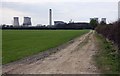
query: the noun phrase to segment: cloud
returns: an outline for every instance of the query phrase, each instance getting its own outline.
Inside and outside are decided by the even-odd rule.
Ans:
[[[23,19],[21,17],[24,17],[27,13],[22,12],[10,9],[6,8],[0,8],[0,11],[2,11],[1,14],[2,12],[1,19],[3,20],[0,20],[0,23],[4,24],[8,23],[6,24],[12,24],[13,17],[20,17],[20,20],[19,18],[21,24],[23,21]]]
[[[1,0],[4,2],[17,2],[30,3],[40,3],[53,2],[118,2],[120,0]]]

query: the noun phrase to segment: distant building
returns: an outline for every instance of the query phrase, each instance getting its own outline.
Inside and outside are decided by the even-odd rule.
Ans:
[[[89,26],[89,23],[84,22],[80,22],[74,23],[76,22],[72,23],[66,23],[62,21],[54,21],[55,28],[70,29],[91,29],[92,28],[90,24]]]
[[[13,26],[16,26],[14,27],[19,26],[19,17],[14,17],[13,20]]]
[[[118,19],[120,19],[120,0],[118,3]]]
[[[83,29],[91,29],[92,28],[90,24],[85,22],[80,22],[76,23],[68,23],[67,27],[71,28],[75,28],[78,29],[76,28]]]
[[[54,21],[54,25],[61,25],[66,23],[62,21]]]
[[[101,18],[101,22],[107,23],[106,22],[106,18]]]
[[[32,25],[31,20],[31,18],[29,17],[24,17],[24,19],[23,26],[28,27],[31,25]]]
[[[90,18],[90,22],[92,20],[96,20],[98,23],[99,19],[98,21],[99,18]]]

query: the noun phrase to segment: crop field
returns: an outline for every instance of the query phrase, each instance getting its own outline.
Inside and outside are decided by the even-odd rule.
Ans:
[[[21,59],[25,57],[33,55],[46,50],[52,48],[56,47],[74,38],[78,36],[80,36],[90,31],[88,30],[3,30],[2,33],[2,60],[3,64],[4,64],[15,61],[19,59]]]

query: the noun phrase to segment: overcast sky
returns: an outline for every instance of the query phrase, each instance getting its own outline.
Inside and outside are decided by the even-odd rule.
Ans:
[[[89,18],[94,17],[102,18],[103,17],[107,18],[107,22],[109,23],[114,21],[117,20],[118,16],[118,1],[120,0],[2,0],[1,5],[3,6],[0,6],[0,11],[2,11],[0,15],[1,19],[0,20],[0,24],[12,24],[13,17],[19,17],[20,23],[21,25],[23,22],[23,17],[27,16],[32,18],[32,24],[34,25],[39,24],[43,24],[47,25],[48,23],[48,12],[49,8],[51,8],[53,12],[53,21],[62,21],[69,22],[71,18],[74,22],[89,22]]]

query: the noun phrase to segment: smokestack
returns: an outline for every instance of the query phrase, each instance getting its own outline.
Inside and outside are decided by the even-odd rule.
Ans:
[[[12,18],[14,19],[13,25],[15,26],[19,26],[19,18],[17,17]]]
[[[49,9],[49,24],[51,27],[52,23],[52,9]]]

